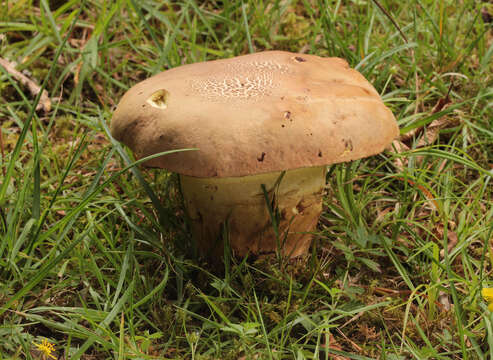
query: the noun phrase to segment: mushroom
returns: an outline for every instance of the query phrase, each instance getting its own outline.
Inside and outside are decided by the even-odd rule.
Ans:
[[[374,87],[358,72],[350,68],[345,60],[279,51],[269,51],[220,60],[185,65],[162,72],[135,85],[123,96],[113,116],[111,130],[112,136],[131,148],[138,158],[174,149],[197,148],[197,151],[177,152],[148,160],[145,165],[179,173],[185,208],[191,220],[193,234],[202,253],[217,255],[223,252],[222,242],[225,228],[230,246],[236,255],[242,256],[248,253],[259,255],[274,254],[279,248],[285,256],[294,257],[307,253],[322,209],[322,199],[325,185],[326,165],[354,160],[380,153],[398,134],[398,126],[392,113],[383,103]]]

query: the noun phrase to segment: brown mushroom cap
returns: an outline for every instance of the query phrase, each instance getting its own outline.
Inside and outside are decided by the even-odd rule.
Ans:
[[[297,168],[317,166],[348,161],[380,153],[398,134],[398,126],[392,113],[383,103],[373,86],[358,72],[350,68],[345,60],[278,51],[270,51],[226,59],[181,66],[161,73],[135,85],[123,96],[114,114],[111,126],[112,135],[130,147],[138,158],[174,149],[196,148],[200,150],[175,153],[150,160],[145,165],[164,168],[181,174],[198,177],[235,177]]]

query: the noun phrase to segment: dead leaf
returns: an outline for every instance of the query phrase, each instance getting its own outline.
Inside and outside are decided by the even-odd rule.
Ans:
[[[438,301],[441,306],[441,309],[444,311],[450,311],[451,307],[450,298],[449,300],[449,295],[443,291],[439,291],[438,297]]]
[[[328,348],[329,350],[342,351],[343,351],[343,349],[341,345],[337,342],[332,334],[329,334],[329,344],[323,343],[321,345],[322,348]],[[331,359],[338,360],[350,360],[347,357],[335,354],[329,354],[329,358]]]
[[[448,105],[452,102],[450,99],[450,94],[453,84],[454,83],[451,83],[447,92],[446,96],[439,99],[437,103],[435,105],[432,110],[432,114],[434,114],[441,111],[445,109],[447,105]]]
[[[458,242],[458,237],[455,231],[448,229],[447,233],[448,244],[447,247],[449,254],[457,244]],[[443,226],[440,225],[435,229],[439,237],[443,239],[444,233]],[[440,250],[440,257],[443,258],[445,254],[444,249]]]
[[[438,136],[439,130],[448,126],[451,124],[449,119],[446,117],[441,117],[436,119],[429,124],[425,127],[416,128],[412,130],[405,134],[401,135],[398,141],[405,143],[410,141],[414,137],[418,135],[423,131],[424,135],[419,141],[416,147],[422,147],[430,144],[434,142]],[[450,93],[453,87],[453,83],[451,83],[448,90],[447,94],[439,99],[432,109],[431,114],[437,113],[446,109],[452,102],[450,98]],[[409,146],[404,144],[404,147],[393,144],[395,148],[398,153],[402,152],[401,148],[409,151]]]

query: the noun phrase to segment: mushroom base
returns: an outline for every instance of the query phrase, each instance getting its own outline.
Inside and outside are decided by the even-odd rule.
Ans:
[[[199,178],[180,175],[182,190],[186,209],[191,220],[193,235],[197,241],[198,249],[204,255],[217,257],[223,254],[223,240],[227,238],[234,255],[243,256],[248,253],[256,255],[274,255],[278,249],[284,256],[296,257],[307,253],[312,239],[311,232],[315,230],[322,208],[322,197],[325,184],[326,166],[287,170],[281,178],[282,171],[243,177],[217,178]],[[269,206],[278,217],[277,236],[269,211]],[[260,185],[264,184],[268,197],[268,201]]]

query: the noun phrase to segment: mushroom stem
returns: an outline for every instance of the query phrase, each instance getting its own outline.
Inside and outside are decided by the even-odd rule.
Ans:
[[[249,253],[257,255],[273,254],[279,249],[284,256],[295,257],[307,253],[311,242],[312,232],[315,228],[322,210],[322,197],[325,184],[326,166],[286,170],[284,174],[280,171],[242,177],[214,178],[200,178],[182,175],[180,177],[185,206],[192,223],[192,230],[200,252],[209,256],[216,256],[222,254],[223,250],[222,230],[226,224],[230,246],[235,255],[243,256]],[[277,220],[273,222],[269,207]],[[268,200],[262,188],[263,183],[268,195]]]

